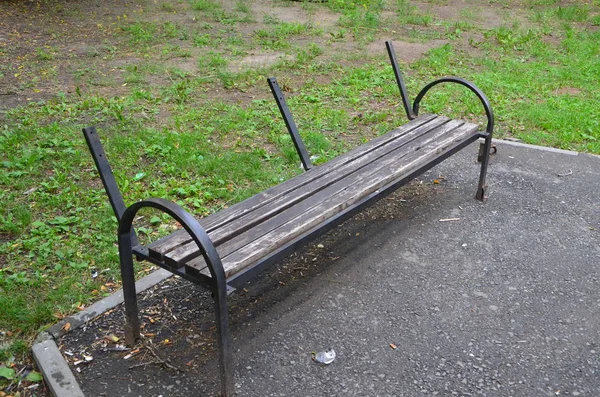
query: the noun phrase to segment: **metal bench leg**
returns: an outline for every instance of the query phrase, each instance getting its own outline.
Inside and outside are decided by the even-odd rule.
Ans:
[[[134,344],[140,333],[139,320],[137,310],[133,262],[132,237],[133,221],[137,213],[141,208],[148,207],[155,208],[168,214],[182,225],[200,249],[211,273],[212,283],[211,287],[215,301],[217,329],[217,341],[219,349],[220,389],[222,397],[233,396],[234,390],[232,360],[228,321],[226,276],[219,256],[214,245],[206,232],[194,217],[176,204],[167,200],[155,198],[151,198],[133,204],[125,210],[119,224],[119,250],[127,321],[126,330],[126,340],[127,344]]]
[[[490,151],[492,147],[492,135],[493,134],[489,133],[484,142],[480,147],[478,159],[481,163],[481,168],[478,189],[475,198],[481,201],[483,201],[485,197],[486,181],[486,177],[488,164],[490,155]]]
[[[233,396],[235,391],[234,387],[233,366],[230,335],[228,322],[227,289],[224,282],[218,285],[213,293],[214,297],[217,328],[217,341],[219,349],[219,364],[221,397]]]
[[[140,337],[140,323],[138,314],[137,303],[132,247],[132,234],[130,228],[125,233],[119,233],[118,237],[121,275],[123,288],[123,293],[126,319],[125,330],[125,343],[129,346],[133,346]]]

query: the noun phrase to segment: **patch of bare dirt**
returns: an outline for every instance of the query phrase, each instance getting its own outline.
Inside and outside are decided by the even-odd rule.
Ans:
[[[431,14],[435,19],[455,23],[470,23],[480,28],[487,29],[493,29],[502,26],[516,23],[522,26],[527,26],[529,23],[520,9],[523,5],[518,2],[513,2],[510,7],[494,3],[475,2],[468,0],[448,0],[440,4],[433,4],[429,2],[416,2],[414,3],[422,13]]]
[[[280,51],[268,53],[257,53],[253,52],[239,59],[237,59],[229,63],[228,67],[231,72],[240,72],[246,70],[269,67],[286,60],[291,61],[295,60],[293,56]]]
[[[0,80],[0,108],[8,108],[29,102],[52,97],[59,92],[69,92],[74,87],[75,77],[73,65],[76,60],[90,61],[102,56],[107,47],[115,46],[115,42],[112,25],[118,16],[134,13],[138,6],[132,1],[76,2],[72,1],[51,3],[30,1],[26,2],[9,0],[0,2],[0,75],[4,75]]]
[[[556,91],[557,95],[563,95],[576,96],[580,94],[581,92],[581,90],[577,88],[573,87],[561,87]]]
[[[298,4],[282,2],[278,3],[256,1],[258,2],[252,2],[251,6],[253,14],[257,16],[257,19],[272,18],[280,21],[292,23],[312,23],[316,26],[327,28],[335,26],[339,18],[339,14],[334,13],[323,8],[319,8],[318,12],[311,12],[309,7],[308,10],[298,6]]]

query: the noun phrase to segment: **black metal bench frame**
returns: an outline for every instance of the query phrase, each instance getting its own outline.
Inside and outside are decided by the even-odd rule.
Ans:
[[[284,244],[268,253],[240,271],[227,278],[221,259],[209,235],[196,218],[176,204],[164,199],[152,198],[138,202],[126,207],[101,144],[94,127],[84,128],[83,132],[115,214],[119,222],[118,231],[118,242],[126,317],[125,335],[127,344],[133,345],[140,335],[140,325],[137,307],[133,255],[140,260],[146,260],[166,269],[177,275],[195,283],[206,287],[212,292],[215,304],[219,353],[220,391],[222,396],[232,395],[234,389],[231,348],[228,322],[227,295],[237,287],[246,282],[270,265],[287,256],[310,240],[324,233],[385,196],[473,142],[483,137],[478,157],[481,167],[476,199],[484,200],[485,182],[494,126],[494,117],[489,101],[482,91],[471,82],[455,77],[445,77],[434,81],[423,88],[416,97],[412,107],[399,69],[392,44],[388,41],[386,47],[400,92],[404,109],[409,120],[418,119],[420,102],[431,88],[442,83],[455,83],[465,86],[477,96],[483,105],[487,118],[487,126],[485,131],[478,130],[466,138],[439,149],[439,153],[414,169],[320,222]],[[209,272],[202,272],[188,266],[183,262],[175,265],[152,253],[147,246],[140,245],[132,225],[138,211],[145,207],[152,207],[164,212],[180,223],[199,249],[197,254],[202,256]],[[301,139],[284,97],[275,79],[268,78],[269,84],[305,170],[322,167],[313,167],[306,148]]]

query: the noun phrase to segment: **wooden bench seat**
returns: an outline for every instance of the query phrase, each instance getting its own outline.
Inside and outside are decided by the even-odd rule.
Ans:
[[[476,198],[483,200],[486,175],[494,122],[490,104],[483,92],[470,82],[456,77],[444,77],[429,84],[420,91],[411,106],[390,42],[385,42],[409,122],[319,166],[313,166],[276,80],[267,79],[306,172],[207,217],[198,219],[173,202],[164,199],[152,198],[134,203],[126,207],[94,127],[85,128],[83,132],[115,214],[119,222],[118,233],[119,254],[126,316],[125,340],[131,346],[141,335],[137,304],[133,256],[156,264],[176,274],[211,290],[214,298],[219,351],[220,391],[222,396],[233,395],[232,353],[228,324],[227,295],[238,286],[249,280],[269,265],[284,257],[313,238],[331,229],[365,207],[380,199],[466,146],[482,138],[478,158],[481,168]],[[457,83],[467,88],[480,99],[488,120],[485,132],[475,124],[436,115],[418,115],[420,101],[431,88],[442,83]],[[182,225],[182,229],[145,246],[140,244],[133,228],[133,222],[138,211],[146,206],[165,212]]]
[[[381,188],[405,177],[451,147],[472,141],[480,136],[477,125],[449,119],[441,116],[428,115],[420,117],[360,147],[265,191],[199,221],[214,244],[221,259],[226,277],[230,278],[267,255]],[[186,267],[186,273],[199,272],[210,277],[210,272],[197,245],[185,230],[180,230],[148,246],[148,256],[175,268]]]

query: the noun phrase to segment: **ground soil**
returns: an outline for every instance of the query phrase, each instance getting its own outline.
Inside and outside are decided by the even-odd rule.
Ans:
[[[122,27],[132,20],[171,21],[183,27],[197,25],[196,17],[177,3],[167,7],[157,1],[141,2],[109,0],[101,2],[85,1],[33,1],[5,0],[0,3],[0,110],[54,97],[59,93],[100,92],[108,96],[118,95],[129,90],[121,81],[126,67],[139,61],[122,35]],[[377,33],[377,39],[363,48],[349,34],[342,40],[331,41],[329,37],[311,37],[310,41],[329,41],[325,56],[343,53],[350,53],[385,54],[381,42],[387,38],[394,38],[396,51],[404,62],[412,62],[430,49],[445,44],[446,40],[411,40],[411,30],[445,30],[444,26],[434,25],[424,27],[397,26],[395,31]],[[494,3],[459,0],[449,0],[442,2],[410,2],[439,20],[453,21],[464,20],[467,14],[473,23],[484,28],[495,27],[507,21],[517,21],[521,19],[518,8],[505,8]],[[335,27],[340,15],[320,8],[318,13],[307,12],[299,3],[280,0],[262,0],[252,2],[251,9],[256,21],[235,25],[236,32],[247,35],[266,27],[264,16],[292,22],[309,22],[326,29]],[[282,52],[275,51],[268,53],[250,50],[248,54],[231,62],[228,67],[233,71],[271,65],[287,56]],[[193,57],[168,61],[182,70],[193,73],[198,69]],[[469,43],[470,36],[464,34],[464,39],[454,45],[462,45],[466,51],[476,51]],[[214,90],[207,94],[231,99],[233,93]],[[235,2],[231,0],[221,1],[225,8],[234,8]],[[194,55],[203,50],[182,45],[183,49],[192,51]],[[93,72],[93,78],[80,76],[87,71]],[[160,80],[149,83],[160,84]]]

